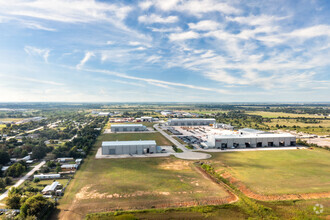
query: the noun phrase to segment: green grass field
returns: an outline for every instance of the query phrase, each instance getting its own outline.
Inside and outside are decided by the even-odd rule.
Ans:
[[[221,172],[227,171],[253,191],[260,194],[280,194],[301,193],[324,192],[330,192],[330,152],[322,149],[304,150],[298,150],[262,151],[240,152],[212,153],[212,157],[210,160],[218,171]],[[222,163],[230,167],[229,168],[225,168]]]
[[[185,203],[198,202],[207,203],[219,199],[223,199],[229,195],[223,188],[206,178],[196,171],[192,161],[184,161],[173,157],[161,158],[110,159],[95,159],[94,155],[96,150],[101,146],[101,142],[105,140],[132,140],[141,135],[151,135],[148,139],[157,139],[164,138],[160,133],[151,133],[145,134],[137,133],[135,134],[103,134],[99,137],[91,155],[88,156],[77,172],[66,190],[59,207],[61,211],[56,218],[67,219],[73,219],[82,217],[91,212],[96,212],[120,209],[125,210],[151,208],[155,206],[166,207],[184,205]],[[69,213],[63,210],[71,210]]]
[[[120,133],[104,134],[100,137],[102,141],[124,141],[143,140],[155,140],[158,146],[170,146],[173,144],[161,134],[159,132],[155,132],[153,133]]]

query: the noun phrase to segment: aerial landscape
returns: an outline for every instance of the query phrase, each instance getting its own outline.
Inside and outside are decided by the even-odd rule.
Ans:
[[[203,0],[141,0],[137,1],[83,0],[0,0],[0,219],[56,220],[159,219],[330,219],[330,2],[318,0],[308,1],[281,0],[277,1]]]

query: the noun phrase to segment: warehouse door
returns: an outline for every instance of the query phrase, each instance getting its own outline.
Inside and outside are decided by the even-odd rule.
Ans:
[[[257,146],[256,144],[257,147],[262,147],[262,142],[257,142]]]
[[[109,149],[109,154],[111,155],[115,155],[116,153],[116,149]]]

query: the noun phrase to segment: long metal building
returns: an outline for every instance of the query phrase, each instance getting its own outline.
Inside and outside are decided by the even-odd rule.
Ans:
[[[213,118],[173,118],[168,120],[168,125],[171,126],[193,126],[208,125],[213,124],[217,121]]]
[[[142,140],[138,141],[106,141],[102,142],[102,154],[105,155],[111,155],[130,154],[136,154],[140,155],[150,153],[157,153],[157,149],[156,142],[153,140]]]
[[[115,124],[111,125],[111,132],[130,132],[143,131],[147,131],[147,127],[142,124]]]
[[[229,149],[238,148],[244,148],[267,147],[271,147],[292,146],[296,146],[296,137],[288,133],[284,133],[278,134],[266,132],[261,131],[252,129],[243,129],[239,130],[238,134],[227,135],[213,136],[209,136],[208,140],[206,144],[208,148],[224,149],[231,148]]]

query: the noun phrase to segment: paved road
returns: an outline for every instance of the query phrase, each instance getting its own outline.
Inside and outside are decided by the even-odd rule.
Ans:
[[[211,155],[206,153],[194,152],[190,149],[188,149],[182,144],[169,135],[160,128],[158,124],[156,124],[155,123],[154,128],[158,131],[175,145],[183,151],[182,153],[173,153],[174,156],[181,159],[194,160],[196,160],[207,159],[211,157]]]
[[[33,175],[35,171],[39,170],[39,169],[47,162],[43,161],[37,165],[30,171],[17,182],[5,192],[1,195],[0,196],[0,201],[7,197],[8,195],[9,190],[13,187],[17,187],[19,186],[27,179],[32,175]]]

